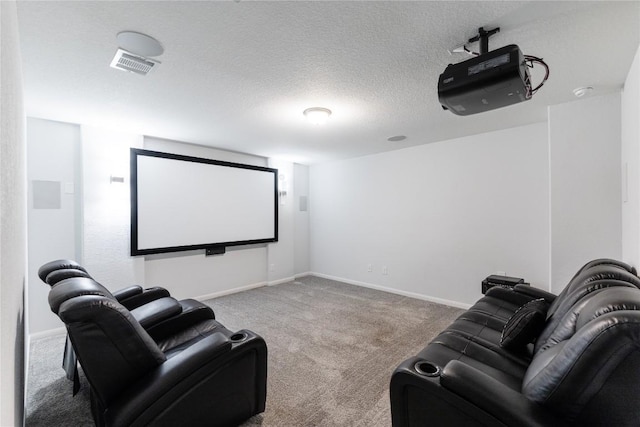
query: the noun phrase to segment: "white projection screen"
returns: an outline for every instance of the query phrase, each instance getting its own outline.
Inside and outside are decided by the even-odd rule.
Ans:
[[[228,246],[232,246],[274,242],[278,241],[277,169],[179,155],[131,148],[131,255],[142,255],[201,249],[205,249],[220,253]]]

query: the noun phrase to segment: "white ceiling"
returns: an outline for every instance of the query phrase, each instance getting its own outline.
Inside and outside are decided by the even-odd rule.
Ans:
[[[18,2],[18,14],[23,60],[26,109],[28,116],[121,129],[130,132],[212,146],[303,163],[313,163],[385,151],[546,120],[546,106],[574,100],[573,88],[592,84],[596,95],[620,89],[640,41],[640,2],[566,2],[462,1],[386,2],[321,1],[303,2],[74,1]],[[543,57],[551,69],[550,80],[529,102],[473,116],[459,117],[442,110],[437,99],[437,79],[447,64],[468,59],[467,55],[446,52],[473,36],[479,27],[501,26],[501,32],[491,38],[490,49],[517,43],[524,53]],[[166,50],[158,59],[163,63],[146,77],[111,69],[109,64],[117,48],[116,33],[126,30],[142,32],[159,40]],[[317,105],[334,111],[328,125],[315,127],[305,122],[302,111]],[[406,134],[405,142],[387,142],[387,137]],[[534,85],[541,77],[541,70],[533,70]]]

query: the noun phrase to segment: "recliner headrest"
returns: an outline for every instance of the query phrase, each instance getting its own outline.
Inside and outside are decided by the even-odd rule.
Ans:
[[[639,288],[640,288],[640,278],[637,276],[622,268],[616,266],[599,264],[595,266],[587,268],[580,272],[568,285],[568,292],[572,292],[577,287],[584,283],[607,279],[618,280],[624,281],[630,283]]]
[[[46,277],[52,272],[56,270],[65,269],[73,269],[80,270],[86,272],[86,269],[79,264],[75,261],[67,259],[61,259],[57,260],[51,261],[43,265],[39,268],[38,273],[40,279],[46,283]]]
[[[91,276],[85,271],[78,269],[59,269],[53,271],[46,276],[46,283],[53,287],[55,285],[59,282],[68,278],[76,277],[80,277],[91,278]]]
[[[552,304],[547,313],[547,321],[545,327],[538,337],[534,345],[534,354],[538,353],[542,347],[556,331],[557,328],[561,328],[564,317],[572,308],[584,298],[593,293],[606,288],[620,287],[625,288],[638,289],[637,286],[627,281],[610,279],[600,279],[596,280],[586,280],[575,284],[572,290],[565,289],[566,292],[561,293]]]
[[[68,300],[79,296],[88,295],[95,295],[104,297],[115,300],[113,296],[106,288],[90,278],[80,277],[72,277],[64,280],[56,284],[49,293],[48,299],[51,310],[58,315],[61,304]]]
[[[640,289],[625,287],[616,287],[604,289],[586,300],[586,302],[579,311],[576,323],[576,329],[579,329],[594,319],[610,312],[626,310],[640,310]]]
[[[568,295],[580,288],[584,288],[587,283],[599,282],[603,287],[610,286],[604,284],[603,280],[609,280],[626,282],[640,289],[640,278],[629,272],[620,266],[605,264],[598,264],[593,266],[582,269],[567,285],[553,302],[548,311],[548,318],[554,314],[561,305],[565,304]],[[564,315],[564,312],[559,315]]]
[[[576,274],[576,276],[584,270],[594,266],[600,265],[604,265],[616,267],[623,269],[629,272],[634,275],[638,275],[636,269],[632,266],[628,264],[618,260],[606,258],[599,258],[601,259],[596,259],[588,262],[580,268]]]
[[[578,329],[598,317],[613,311],[630,310],[640,310],[640,290],[631,286],[617,286],[603,288],[586,295],[572,306],[560,321],[547,339],[543,333],[538,339],[536,346],[537,350],[536,355],[548,350],[550,348],[572,337]]]

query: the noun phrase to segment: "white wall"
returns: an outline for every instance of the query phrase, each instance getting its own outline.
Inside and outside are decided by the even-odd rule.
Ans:
[[[267,248],[265,244],[250,247],[227,248],[225,255],[207,256],[201,251],[157,255],[144,257],[145,282],[146,286],[164,286],[177,298],[183,298],[222,294],[234,289],[267,284]],[[146,149],[261,166],[267,166],[267,158],[213,149],[206,147],[149,137],[144,137],[144,149]]]
[[[81,238],[77,234],[77,206],[81,199],[79,156],[80,150],[80,127],[76,125],[39,119],[29,118],[27,122],[27,161],[28,199],[28,257],[29,303],[30,310],[29,325],[30,332],[38,332],[57,327],[63,327],[63,323],[49,308],[48,299],[49,287],[40,280],[37,274],[39,267],[45,263],[57,259],[66,258],[80,261],[77,242]],[[52,181],[60,183],[60,209],[34,209],[33,180]]]
[[[0,6],[0,84],[0,426],[22,426],[24,421],[25,356],[25,327],[26,317],[25,312],[27,257],[26,212],[26,179],[25,118],[23,104],[21,62],[15,1],[1,1]]]
[[[622,96],[622,169],[623,173],[622,180],[623,197],[622,212],[622,259],[638,268],[640,267],[640,47],[639,47],[624,85]]]
[[[294,252],[294,271],[295,275],[308,273],[310,271],[309,258],[309,214],[311,207],[311,202],[309,198],[309,166],[298,164],[294,164],[294,182],[293,201],[292,199],[294,214]],[[302,197],[306,198],[306,210],[301,210],[300,201]]]
[[[295,202],[294,167],[293,163],[281,160],[273,159],[269,159],[269,166],[278,169],[278,189],[279,193],[278,202],[278,242],[274,243],[268,244],[267,260],[268,268],[268,283],[272,285],[288,281],[293,280],[295,272],[295,233],[294,210]],[[286,192],[286,195],[281,193]]]
[[[481,296],[480,281],[488,275],[500,271],[523,277],[540,287],[547,288],[549,251],[548,230],[548,167],[547,126],[542,123],[533,125],[431,144],[338,162],[312,166],[310,170],[310,195],[313,201],[311,213],[311,270],[322,274],[455,302],[472,303]],[[370,263],[373,271],[367,271]]]
[[[134,284],[144,283],[144,266],[141,259],[130,257],[130,190],[129,169],[130,147],[142,148],[142,136],[117,132],[83,125],[81,129],[82,143],[82,220],[83,227],[81,263],[95,279],[109,289],[115,290]],[[124,183],[110,183],[111,176],[124,177]]]
[[[590,98],[550,107],[549,114],[551,234],[551,290],[555,293],[560,292],[579,268],[593,258],[607,257],[619,259],[622,253],[621,238],[621,198],[620,185],[621,181],[620,162],[621,155],[620,112],[620,93]]]
[[[591,259],[602,257],[622,258],[621,157],[621,97],[617,93],[549,107],[549,123],[506,130],[312,167],[310,193],[314,203],[311,215],[311,270],[324,275],[426,297],[470,304],[479,297],[479,281],[488,274],[502,272],[527,279],[536,286],[558,293],[579,267]],[[637,149],[637,96],[630,94],[626,132],[631,132],[629,150]],[[638,211],[627,214],[633,218],[627,228],[638,225]],[[637,179],[634,174],[631,192],[637,199]],[[629,91],[638,92],[632,83]]]

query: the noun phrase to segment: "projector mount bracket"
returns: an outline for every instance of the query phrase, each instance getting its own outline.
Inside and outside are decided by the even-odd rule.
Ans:
[[[484,54],[489,52],[489,38],[500,31],[500,26],[492,30],[486,31],[481,26],[478,30],[478,35],[473,37],[468,40],[468,43],[479,42],[479,50],[480,55]]]

